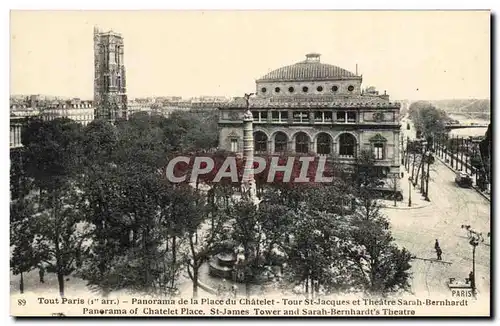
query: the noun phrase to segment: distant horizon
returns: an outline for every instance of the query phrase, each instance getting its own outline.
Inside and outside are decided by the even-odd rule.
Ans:
[[[48,94],[35,93],[31,94],[10,94],[10,97],[23,97],[32,96],[52,97],[57,98],[78,99],[86,101],[92,101],[93,97],[88,98],[79,96],[74,96],[56,95]],[[420,101],[436,101],[459,100],[485,100],[492,101],[489,97],[485,98],[467,97],[460,98],[452,98],[430,99],[395,99],[391,98],[390,101],[398,101],[396,102],[405,101],[415,102]],[[140,96],[131,96],[127,93],[128,100],[133,100],[139,98],[150,98],[173,97],[181,97],[180,95],[162,95]],[[219,95],[198,95],[186,97],[182,97],[183,101],[184,100],[193,98],[206,97],[223,97],[230,98],[239,97],[243,97],[244,94],[239,96]]]

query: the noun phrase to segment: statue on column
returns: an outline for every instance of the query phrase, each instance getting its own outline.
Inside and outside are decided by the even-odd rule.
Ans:
[[[255,94],[256,93],[245,93],[244,97],[246,102],[246,109],[249,110],[249,100],[251,96]]]
[[[249,100],[252,95],[254,95],[254,93],[245,93],[244,97],[246,104],[246,109],[244,115],[244,117],[250,116],[248,117],[253,117],[249,109],[250,105]]]

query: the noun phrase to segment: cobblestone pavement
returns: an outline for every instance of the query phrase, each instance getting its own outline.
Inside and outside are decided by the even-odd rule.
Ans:
[[[486,235],[490,230],[490,203],[473,189],[460,188],[454,184],[454,173],[438,160],[431,168],[431,178],[429,189],[430,205],[421,209],[401,211],[388,209],[384,210],[391,222],[394,238],[399,245],[405,247],[419,258],[436,258],[434,247],[434,240],[438,238],[443,252],[443,260],[453,263],[451,265],[429,261],[413,260],[412,265],[413,278],[412,290],[418,294],[449,293],[447,283],[450,277],[464,280],[472,269],[472,247],[468,242],[466,230],[460,228],[462,224],[471,225],[473,229],[485,235],[485,242],[480,244],[476,249],[476,280],[479,296],[489,296],[490,276],[490,252],[489,239]]]

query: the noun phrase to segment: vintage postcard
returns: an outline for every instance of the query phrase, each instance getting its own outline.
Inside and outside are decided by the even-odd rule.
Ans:
[[[490,84],[490,10],[477,11],[11,11],[10,142],[10,307],[11,316],[150,317],[354,317],[491,316],[491,228],[492,146]]]

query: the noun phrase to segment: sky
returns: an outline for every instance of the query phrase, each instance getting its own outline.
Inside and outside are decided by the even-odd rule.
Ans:
[[[392,99],[427,100],[462,98],[490,98],[490,13],[486,11],[48,11],[11,11],[10,38],[11,69],[10,94],[39,94],[93,99],[93,26],[121,33],[124,38],[125,59],[128,98],[152,96],[239,96],[255,90],[255,80],[272,70],[304,60],[307,53],[316,52],[321,54],[321,62],[336,65],[353,72],[357,69],[363,76],[363,87],[374,86],[382,93],[385,89]]]

